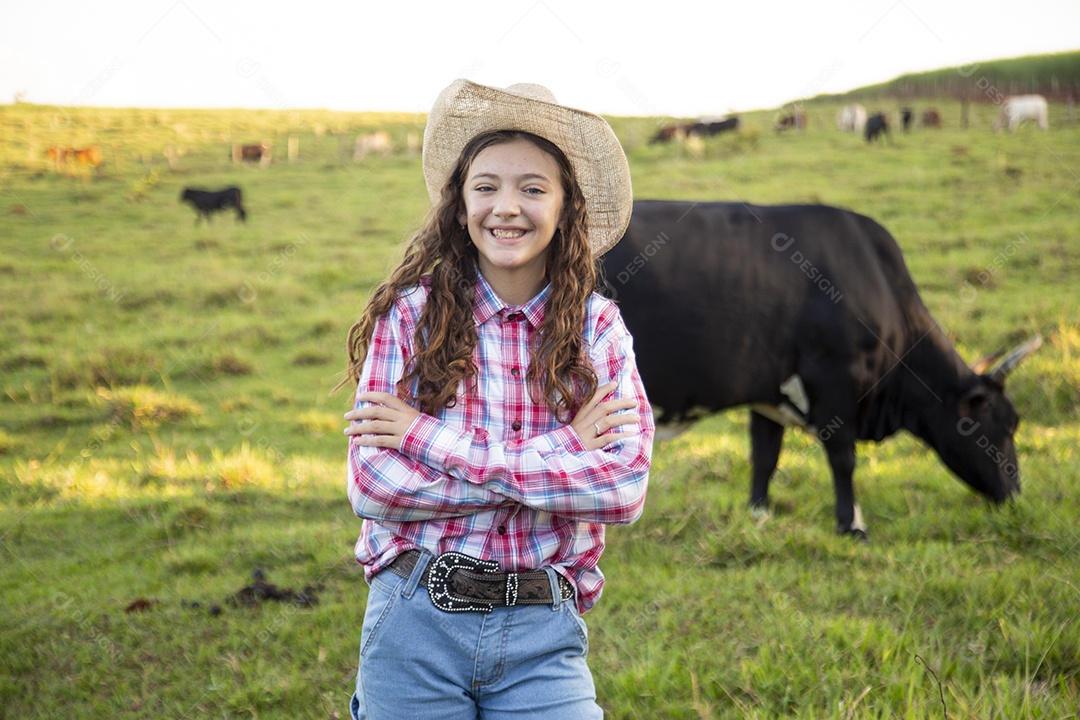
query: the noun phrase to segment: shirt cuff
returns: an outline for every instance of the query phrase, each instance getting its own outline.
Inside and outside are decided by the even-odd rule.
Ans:
[[[471,436],[454,431],[450,426],[429,415],[421,414],[416,417],[403,438],[400,450],[401,453],[440,472],[449,473],[454,466],[464,466]]]
[[[585,452],[586,449],[577,433],[570,424],[560,426],[560,427],[544,436],[550,444],[549,450],[553,452],[560,448],[564,448],[571,453],[576,453]]]

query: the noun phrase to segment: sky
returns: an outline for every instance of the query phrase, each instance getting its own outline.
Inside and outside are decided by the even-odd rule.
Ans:
[[[683,3],[570,0],[481,2],[474,0],[251,2],[244,0],[0,0],[0,103],[12,103],[17,95],[27,102],[68,106],[307,109],[426,112],[441,89],[460,76],[495,87],[530,81],[546,85],[563,104],[607,115],[698,117],[780,107],[793,100],[887,81],[906,73],[954,67],[971,77],[985,60],[1080,50],[1080,0],[899,0],[821,1],[715,0]]]

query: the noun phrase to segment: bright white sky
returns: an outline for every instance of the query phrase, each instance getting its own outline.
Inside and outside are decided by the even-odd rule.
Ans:
[[[10,103],[19,91],[27,102],[73,106],[306,108],[426,112],[439,91],[459,76],[499,87],[523,81],[545,84],[562,103],[603,114],[694,116],[779,107],[790,100],[886,81],[904,73],[952,67],[971,73],[979,61],[1080,49],[1080,0],[834,0],[693,0],[674,3],[663,0],[540,0],[485,2],[477,0],[283,1],[211,0],[0,0],[0,103]]]

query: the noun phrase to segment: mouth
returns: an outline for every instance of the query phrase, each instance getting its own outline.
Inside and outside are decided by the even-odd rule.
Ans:
[[[495,239],[502,240],[512,240],[517,239],[525,235],[527,231],[523,229],[490,228],[489,231]]]

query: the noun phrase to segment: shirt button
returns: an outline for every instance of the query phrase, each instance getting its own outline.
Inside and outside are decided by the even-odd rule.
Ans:
[[[498,526],[497,531],[499,535],[505,535],[507,531],[506,527],[502,525]]]
[[[520,371],[518,367],[513,367],[511,370],[511,375],[516,378],[520,376]]]
[[[511,426],[514,431],[518,431],[521,429],[522,425],[520,421],[514,421]]]

